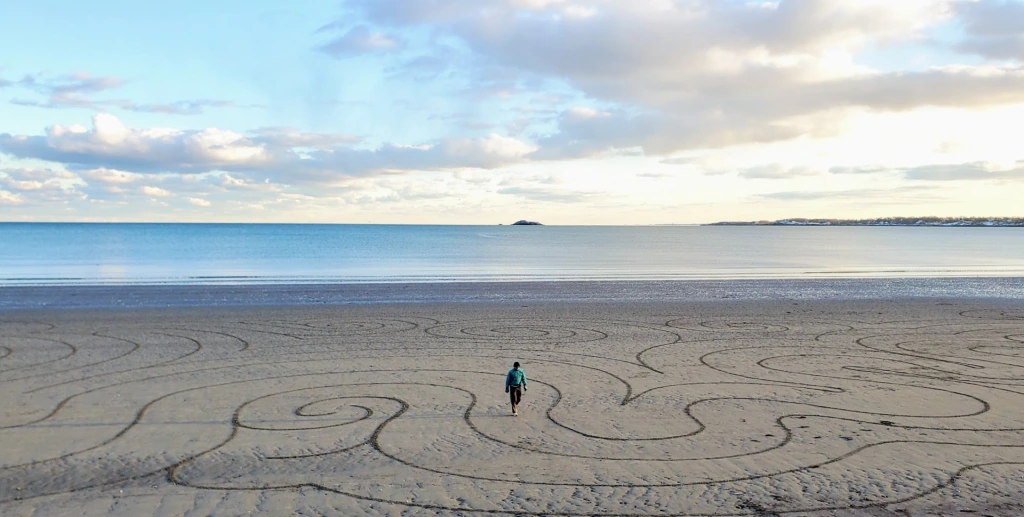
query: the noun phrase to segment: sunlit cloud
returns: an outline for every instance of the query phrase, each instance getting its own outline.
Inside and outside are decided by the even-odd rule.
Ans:
[[[248,135],[220,129],[182,130],[167,128],[128,128],[117,118],[108,114],[98,114],[92,118],[92,127],[53,125],[42,135],[22,135],[0,134],[0,150],[14,156],[64,164],[71,169],[113,169],[135,173],[204,173],[214,171],[233,172],[255,178],[272,177],[280,182],[303,181],[325,182],[347,176],[357,176],[384,172],[471,168],[493,168],[520,161],[535,148],[517,139],[494,134],[477,138],[450,138],[419,145],[386,144],[369,149],[348,146],[354,139],[350,136],[300,132],[284,129],[276,131],[262,128]]]

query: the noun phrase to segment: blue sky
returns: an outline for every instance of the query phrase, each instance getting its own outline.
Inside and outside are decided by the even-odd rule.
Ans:
[[[347,222],[489,224],[527,218],[558,224],[648,224],[793,217],[871,217],[891,215],[1016,215],[1024,186],[1024,154],[1017,150],[1024,112],[1024,3],[1017,0],[783,0],[776,2],[695,0],[356,0],[286,4],[271,1],[146,3],[45,1],[12,3],[0,19],[0,107],[0,220]]]
[[[25,74],[63,75],[78,72],[120,78],[125,84],[114,94],[141,103],[161,103],[184,99],[221,99],[260,109],[217,109],[187,119],[190,127],[214,126],[241,131],[260,126],[288,125],[328,131],[352,127],[375,131],[380,118],[364,116],[365,110],[343,109],[341,102],[369,97],[381,81],[377,63],[354,61],[343,66],[314,48],[328,38],[315,35],[318,28],[339,15],[338,2],[303,2],[282,11],[280,1],[216,2],[181,1],[169,4],[130,2],[17,2],[0,23],[0,43],[6,48],[32,48],[4,56],[4,76],[15,79]],[[39,132],[40,115],[36,109],[10,109],[10,118],[4,118],[5,129]],[[164,117],[138,113],[118,115],[134,126],[152,126],[167,122]],[[21,98],[33,98],[28,92],[19,92]]]

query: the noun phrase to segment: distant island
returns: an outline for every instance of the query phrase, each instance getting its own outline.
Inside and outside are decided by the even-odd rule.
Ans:
[[[511,225],[542,225],[542,223],[538,222],[524,220],[520,220],[516,222]]]
[[[1024,217],[1015,218],[1005,217],[893,217],[849,220],[845,219],[816,219],[796,218],[771,221],[731,222],[720,222],[708,224],[710,226],[918,226],[941,227],[1024,227]]]

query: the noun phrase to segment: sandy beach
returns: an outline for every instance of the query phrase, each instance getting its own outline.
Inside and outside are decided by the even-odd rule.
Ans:
[[[0,311],[0,514],[7,516],[88,515],[791,515],[1020,515],[1024,507],[1024,301],[962,298],[832,300],[540,301],[379,303],[349,305],[17,310]],[[520,417],[513,417],[502,384],[512,361],[521,361],[529,379]]]

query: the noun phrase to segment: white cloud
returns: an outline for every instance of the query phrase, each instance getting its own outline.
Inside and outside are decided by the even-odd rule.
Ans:
[[[1009,165],[987,162],[980,162],[956,164],[939,164],[914,167],[904,171],[906,178],[913,180],[946,181],[967,180],[1014,180],[1019,181],[1024,180],[1024,161],[1020,161],[1015,164]]]
[[[303,132],[291,127],[269,127],[259,128],[248,132],[252,141],[274,148],[307,148],[328,149],[340,145],[358,143],[360,139],[352,135],[340,133],[315,133]]]
[[[220,175],[217,186],[225,190],[244,191],[276,191],[280,190],[280,186],[276,184],[272,184],[268,182],[257,182],[244,178],[236,177],[226,173]]]
[[[79,168],[108,168],[140,172],[208,170],[219,167],[242,166],[254,166],[267,163],[270,158],[265,148],[237,133],[210,128],[198,131],[185,131],[174,129],[129,129],[114,116],[107,114],[93,115],[93,127],[89,129],[78,125],[66,126],[56,124],[48,128],[45,135],[35,136],[0,134],[0,150],[21,158],[31,158],[60,163]]]
[[[44,183],[39,181],[33,181],[31,180],[27,181],[17,180],[9,178],[4,178],[2,181],[7,188],[17,191],[30,191],[39,190],[44,187]]]
[[[0,204],[16,205],[23,203],[23,199],[18,195],[4,190],[0,190]]]
[[[141,188],[141,192],[146,195],[152,197],[171,197],[175,195],[171,192],[162,188],[150,186],[146,185]]]
[[[250,176],[249,181],[271,178],[277,182],[332,182],[348,177],[390,172],[476,168],[493,168],[522,161],[535,147],[518,139],[494,134],[478,138],[450,138],[420,145],[384,144],[374,149],[362,149],[348,146],[354,139],[347,135],[260,130],[249,136],[221,129],[184,130],[165,128],[130,129],[109,113],[93,116],[93,127],[53,125],[41,136],[0,134],[0,150],[18,158],[29,158],[64,164],[73,170],[114,170],[140,174],[229,172],[236,176]],[[112,181],[109,174],[99,181]]]
[[[865,165],[863,166],[835,166],[830,168],[828,172],[835,174],[873,174],[887,172],[892,169],[877,165]]]
[[[70,172],[62,170],[46,168],[0,168],[0,172],[14,179],[42,181],[57,180],[73,180],[78,179],[78,176]]]
[[[498,189],[497,193],[503,195],[512,195],[535,201],[558,203],[576,203],[592,199],[600,194],[593,192],[586,192],[577,190],[556,188],[537,186],[532,187],[524,186],[518,187],[507,187]]]
[[[211,206],[211,202],[205,199],[193,197],[190,197],[186,199],[192,205],[200,207],[207,207]]]
[[[813,167],[801,166],[787,166],[780,164],[767,164],[743,169],[738,172],[740,177],[752,179],[787,179],[817,175],[821,172]]]
[[[82,171],[80,174],[82,178],[88,181],[112,185],[131,183],[139,180],[144,177],[138,174],[122,171],[103,168]]]
[[[5,202],[9,204],[19,204],[30,205],[53,202],[62,202],[76,198],[81,198],[81,194],[77,189],[84,183],[78,176],[65,171],[43,168],[2,168],[0,172],[0,190],[7,193]]]

